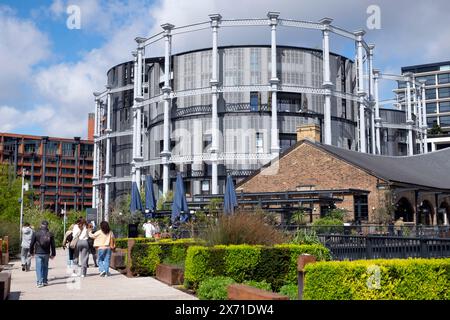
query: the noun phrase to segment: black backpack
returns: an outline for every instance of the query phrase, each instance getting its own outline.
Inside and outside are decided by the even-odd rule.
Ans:
[[[50,248],[51,242],[51,233],[48,231],[42,231],[38,239],[39,244],[42,249],[46,249]]]

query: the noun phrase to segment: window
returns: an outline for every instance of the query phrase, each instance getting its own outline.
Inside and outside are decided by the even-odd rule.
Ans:
[[[446,98],[450,98],[450,88],[442,88],[438,89],[439,91],[439,99]]]
[[[437,117],[429,117],[428,116],[427,121],[428,128],[432,128],[433,126],[438,124],[437,121]]]
[[[427,89],[426,92],[426,99],[428,100],[432,100],[436,99],[436,90],[434,89]]]
[[[427,103],[426,106],[426,110],[427,114],[430,114],[437,113],[437,104],[435,103]]]
[[[256,134],[256,153],[260,154],[264,153],[264,146],[263,133],[259,133],[261,132],[257,133]]]
[[[398,88],[401,89],[405,89],[407,86],[405,81],[398,81]]]
[[[450,83],[450,74],[446,73],[448,74],[442,74],[438,75],[438,83],[441,84],[445,84]]]
[[[443,127],[450,127],[450,116],[443,116],[445,117],[440,117],[439,122],[440,122],[440,126]]]
[[[439,112],[441,113],[450,112],[450,101],[446,101],[448,102],[441,102],[439,105]]]
[[[259,111],[260,100],[260,96],[259,92],[251,92],[250,95],[250,111],[255,112]]]
[[[251,48],[250,55],[250,84],[261,84],[261,49],[259,48]]]
[[[416,80],[419,81],[425,80],[426,82],[425,84],[428,86],[435,85],[436,83],[435,75],[428,75],[430,76],[417,77]]]
[[[209,194],[210,188],[210,184],[209,180],[203,180],[201,183],[201,190],[202,194]]]
[[[355,195],[354,198],[354,217],[355,221],[367,221],[368,219],[368,196],[366,195]]]

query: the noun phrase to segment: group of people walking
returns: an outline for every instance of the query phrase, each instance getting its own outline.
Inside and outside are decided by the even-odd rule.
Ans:
[[[106,221],[101,222],[99,230],[95,231],[95,227],[93,223],[88,223],[84,218],[80,217],[75,223],[70,226],[63,239],[63,249],[67,249],[67,268],[72,271],[71,276],[85,277],[87,274],[89,254],[93,254],[94,265],[99,268],[100,276],[105,277],[110,276],[109,269],[111,254],[115,247],[115,239],[109,225]],[[48,285],[48,269],[49,259],[53,259],[56,255],[56,251],[54,235],[50,232],[47,221],[42,221],[41,225],[38,231],[34,232],[30,225],[27,222],[22,229],[21,257],[22,271],[29,271],[32,257],[35,256],[37,284],[39,288]]]

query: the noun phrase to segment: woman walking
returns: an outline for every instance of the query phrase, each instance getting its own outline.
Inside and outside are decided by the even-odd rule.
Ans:
[[[94,238],[94,247],[98,248],[98,264],[101,277],[109,277],[109,269],[111,254],[115,247],[115,240],[113,232],[110,229],[109,223],[103,220],[100,224],[100,229],[94,233],[89,229],[89,237]]]
[[[78,238],[76,245],[76,251],[78,258],[78,265],[81,269],[79,275],[81,277],[85,277],[87,272],[87,265],[89,254],[89,246],[87,241],[89,237],[88,232],[87,223],[85,219],[81,219],[79,223],[74,227],[73,234],[73,238]]]

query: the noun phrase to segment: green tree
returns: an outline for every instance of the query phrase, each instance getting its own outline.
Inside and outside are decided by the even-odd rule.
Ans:
[[[0,164],[0,221],[19,222],[20,218],[20,202],[19,200],[21,196],[21,181],[15,174],[13,166],[6,164]],[[24,195],[25,200],[28,199]]]
[[[442,134],[443,132],[441,127],[436,123],[435,122],[430,130],[429,128],[429,133],[433,135],[435,135]]]

